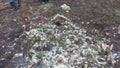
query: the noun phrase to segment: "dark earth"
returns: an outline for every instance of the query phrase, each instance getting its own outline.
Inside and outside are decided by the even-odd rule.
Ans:
[[[41,24],[47,22],[50,18],[52,16],[56,14],[57,13],[63,14],[70,18],[71,20],[82,27],[87,29],[88,31],[88,35],[98,34],[99,37],[104,37],[110,39],[112,45],[113,44],[114,46],[113,51],[119,52],[120,55],[120,34],[117,32],[119,31],[118,29],[120,25],[120,0],[50,0],[50,2],[54,4],[54,6],[50,8],[48,9],[50,10],[45,10],[38,7],[43,4],[42,3],[37,1],[38,0],[23,0],[21,9],[17,11],[16,12],[11,10],[9,5],[6,0],[0,2],[0,68],[16,68],[16,64],[19,63],[19,64],[24,63],[25,63],[24,58],[19,57],[14,59],[12,57],[17,53],[23,53],[24,55],[25,56],[30,48],[31,47],[26,46],[22,46],[24,45],[23,43],[25,40],[26,39],[24,35],[21,34],[25,31],[28,31],[33,28],[36,28],[38,24]],[[58,8],[63,4],[66,4],[70,6],[71,8],[70,12],[68,13],[60,12]],[[116,64],[114,68],[120,68],[120,63]],[[90,24],[81,24],[81,22],[90,22]],[[94,32],[94,29],[96,29],[99,31],[98,33]],[[34,22],[34,25],[31,24],[31,20],[33,24]],[[37,16],[37,18],[33,19],[33,18]],[[32,10],[31,8],[32,6]],[[6,53],[7,52],[9,53]],[[5,59],[2,59],[3,58]]]

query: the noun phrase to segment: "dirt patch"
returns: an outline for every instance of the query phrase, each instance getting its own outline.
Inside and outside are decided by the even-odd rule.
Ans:
[[[112,44],[114,45],[114,51],[120,51],[120,34],[118,34],[118,25],[120,25],[119,21],[120,21],[119,16],[120,18],[120,11],[119,13],[120,7],[120,1],[118,0],[80,0],[56,0],[58,1],[51,0],[50,2],[54,3],[54,7],[53,7],[49,10],[45,10],[40,8],[40,5],[43,3],[39,3],[38,1],[31,1],[25,0],[27,1],[23,1],[22,6],[20,11],[14,12],[10,9],[9,4],[4,1],[2,2],[3,4],[0,3],[0,5],[3,5],[0,8],[0,55],[0,59],[5,57],[7,58],[4,58],[8,60],[0,60],[0,67],[3,68],[6,64],[10,67],[8,68],[14,68],[14,63],[13,66],[11,61],[14,54],[17,53],[22,53],[26,54],[30,47],[23,47],[23,45],[22,43],[25,39],[25,37],[20,35],[25,31],[28,31],[33,28],[36,28],[38,24],[45,23],[49,18],[57,13],[63,14],[70,18],[70,19],[81,27],[88,29],[89,33],[88,32],[89,36],[91,33],[92,35],[92,30],[97,29],[101,35],[100,37],[105,37],[110,39]],[[70,6],[71,8],[70,12],[69,13],[61,12],[58,10],[59,8],[62,4],[66,4]],[[90,22],[90,24],[82,24],[82,22]],[[6,52],[10,52],[11,53],[6,56]],[[24,58],[19,57],[23,60]],[[120,66],[116,67],[114,68],[120,68],[118,67]],[[96,35],[96,33],[93,33],[94,34]],[[33,24],[34,22],[34,26]],[[23,48],[25,49],[22,49]],[[19,59],[18,60],[19,62]]]

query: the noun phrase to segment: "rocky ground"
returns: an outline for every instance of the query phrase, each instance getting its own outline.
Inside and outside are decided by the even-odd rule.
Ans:
[[[23,1],[22,6],[20,10],[16,12],[12,11],[10,8],[8,3],[4,1],[0,2],[0,55],[0,68],[69,68],[87,68],[84,66],[87,66],[91,68],[101,68],[102,66],[106,68],[110,68],[111,66],[114,68],[119,68],[119,64],[120,46],[120,36],[119,29],[120,25],[119,21],[120,13],[120,4],[119,6],[120,1],[118,0],[102,0],[98,1],[94,0],[87,1],[89,0],[64,0],[66,1],[60,0],[56,1],[54,0],[50,0],[50,3],[46,4],[39,3],[38,1],[34,0],[29,1],[29,0]],[[63,9],[60,6],[64,4],[65,4],[69,6],[70,8],[67,12]],[[61,15],[56,18],[54,17],[58,14],[60,14]],[[112,47],[113,44],[113,49]]]

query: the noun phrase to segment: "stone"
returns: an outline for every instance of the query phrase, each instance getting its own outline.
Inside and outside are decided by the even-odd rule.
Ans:
[[[67,68],[69,67],[64,64],[59,64],[53,67],[54,68]]]

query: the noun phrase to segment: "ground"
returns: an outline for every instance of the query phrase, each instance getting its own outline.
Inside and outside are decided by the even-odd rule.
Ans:
[[[114,46],[113,50],[117,52],[120,52],[120,34],[117,32],[119,31],[118,29],[120,26],[120,3],[119,5],[120,1],[118,0],[81,0],[59,0],[50,0],[50,7],[46,8],[46,9],[41,5],[45,5],[41,3],[36,0],[32,0],[30,1],[28,0],[22,2],[22,6],[20,10],[16,11],[13,11],[11,10],[9,5],[6,1],[2,1],[0,4],[1,5],[0,8],[0,67],[3,68],[14,68],[15,64],[15,59],[13,61],[12,58],[16,53],[21,53],[21,51],[24,55],[26,54],[30,47],[23,46],[23,42],[26,38],[22,35],[24,33],[22,32],[28,31],[34,28],[39,27],[37,26],[47,22],[57,13],[62,14],[71,19],[72,21],[73,22],[83,28],[87,29],[88,31],[88,33],[87,33],[89,36],[94,35],[98,36],[98,38],[100,37],[104,37],[111,40],[109,44],[113,44]],[[59,7],[63,4],[66,4],[70,6],[71,8],[71,10],[67,13],[63,11],[61,11]],[[19,61],[22,59],[18,58],[20,59],[16,59],[20,63],[26,61]],[[117,63],[115,68],[119,68],[120,65],[118,64]],[[1,60],[2,58],[6,58],[6,60]],[[95,29],[99,30],[97,31],[99,32],[95,32]],[[91,24],[87,24],[88,21]],[[6,52],[8,52],[7,56],[6,53]],[[24,60],[23,57],[22,60]],[[25,49],[22,49],[23,48]]]

